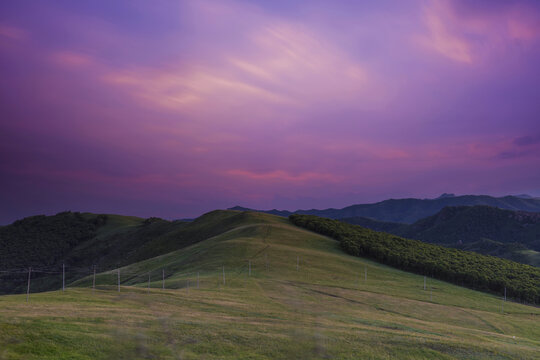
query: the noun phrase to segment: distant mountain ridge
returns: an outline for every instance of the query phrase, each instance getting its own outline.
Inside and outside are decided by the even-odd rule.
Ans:
[[[540,212],[540,199],[531,197],[515,196],[494,197],[486,195],[467,195],[457,196],[446,193],[435,199],[418,199],[414,198],[396,199],[390,199],[375,203],[365,204],[358,204],[339,209],[330,208],[321,210],[317,209],[289,211],[285,210],[257,210],[235,206],[229,210],[257,211],[282,216],[288,216],[292,214],[313,215],[335,219],[358,217],[362,217],[385,222],[402,223],[406,223],[411,224],[418,220],[435,214],[444,208],[450,206],[464,206],[485,205],[515,211]]]

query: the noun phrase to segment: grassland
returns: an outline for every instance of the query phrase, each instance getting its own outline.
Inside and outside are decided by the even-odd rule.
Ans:
[[[183,249],[121,268],[122,286],[120,293],[116,287],[116,271],[97,275],[97,290],[91,291],[91,276],[72,283],[64,294],[60,291],[31,294],[28,304],[25,295],[0,296],[0,359],[137,359],[152,358],[175,359],[423,359],[534,359],[540,351],[540,308],[505,302],[495,296],[429,279],[425,291],[423,277],[344,254],[336,241],[294,226],[283,218],[257,213],[233,213],[234,227],[224,227],[224,232]],[[161,269],[166,271],[165,290],[161,289]],[[251,277],[247,269],[251,259]],[[149,272],[152,281],[147,289]],[[223,285],[223,266],[226,280]]]

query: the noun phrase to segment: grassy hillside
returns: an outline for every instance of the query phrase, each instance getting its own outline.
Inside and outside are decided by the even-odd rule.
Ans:
[[[539,309],[510,302],[502,303],[501,298],[427,278],[427,289],[423,290],[424,278],[343,253],[337,241],[294,226],[285,219],[257,213],[220,212],[213,215],[228,217],[234,224],[216,235],[179,250],[120,268],[123,288],[117,292],[115,271],[99,274],[95,294],[89,288],[91,277],[70,285],[65,293],[57,291],[30,295],[30,303],[25,303],[25,295],[0,296],[0,359],[138,359],[151,358],[174,359],[288,359],[295,358],[318,359],[467,359],[534,359],[540,349]],[[161,269],[166,271],[165,290],[161,289]],[[251,276],[248,275],[248,260],[251,260]],[[224,265],[227,283],[222,283]],[[151,276],[150,287],[147,291],[148,272]],[[195,288],[199,272],[199,289]]]
[[[0,271],[10,270],[9,274],[0,272],[0,293],[24,292],[28,268],[32,267],[34,271],[34,289],[41,291],[61,288],[62,282],[61,278],[62,264],[66,266],[66,276],[68,282],[92,272],[95,265],[98,272],[129,264],[180,249],[228,230],[242,222],[242,214],[234,212],[222,212],[218,211],[205,214],[192,222],[168,221],[157,218],[145,219],[115,215],[102,215],[65,212],[52,216],[41,216],[28,218],[0,228]]]
[[[488,206],[471,206],[447,207],[436,214],[420,220],[412,224],[406,224],[382,222],[360,217],[348,218],[339,220],[349,223],[359,225],[378,231],[383,231],[405,237],[456,248],[504,258],[533,265],[540,263],[540,213],[534,213],[506,210]]]

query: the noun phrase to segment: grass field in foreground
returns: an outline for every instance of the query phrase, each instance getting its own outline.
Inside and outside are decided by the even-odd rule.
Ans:
[[[242,213],[242,220],[234,229],[181,250],[122,268],[120,273],[125,274],[120,294],[116,290],[114,272],[97,276],[98,289],[93,293],[89,287],[91,279],[87,278],[71,285],[64,294],[60,291],[32,294],[27,304],[25,295],[0,296],[0,359],[139,359],[150,358],[177,359],[399,359],[534,359],[540,352],[540,308],[506,302],[501,313],[501,298],[429,279],[424,292],[422,276],[414,275],[344,254],[336,241],[293,226],[285,219],[257,213]],[[161,268],[167,269],[166,290],[161,290]],[[222,285],[222,266],[226,266],[226,284]],[[147,290],[148,272],[152,270],[151,289]],[[200,274],[200,288],[196,289],[196,272]],[[252,274],[248,276],[248,259],[252,261]]]

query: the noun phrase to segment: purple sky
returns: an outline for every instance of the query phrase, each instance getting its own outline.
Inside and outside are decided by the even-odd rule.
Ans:
[[[102,212],[171,218],[192,217],[213,209],[240,205],[257,208],[325,208],[404,197],[434,197],[443,192],[500,195],[526,193],[540,197],[540,1],[304,1],[76,1],[2,1],[0,9],[0,224],[33,214],[51,214],[65,210]]]

